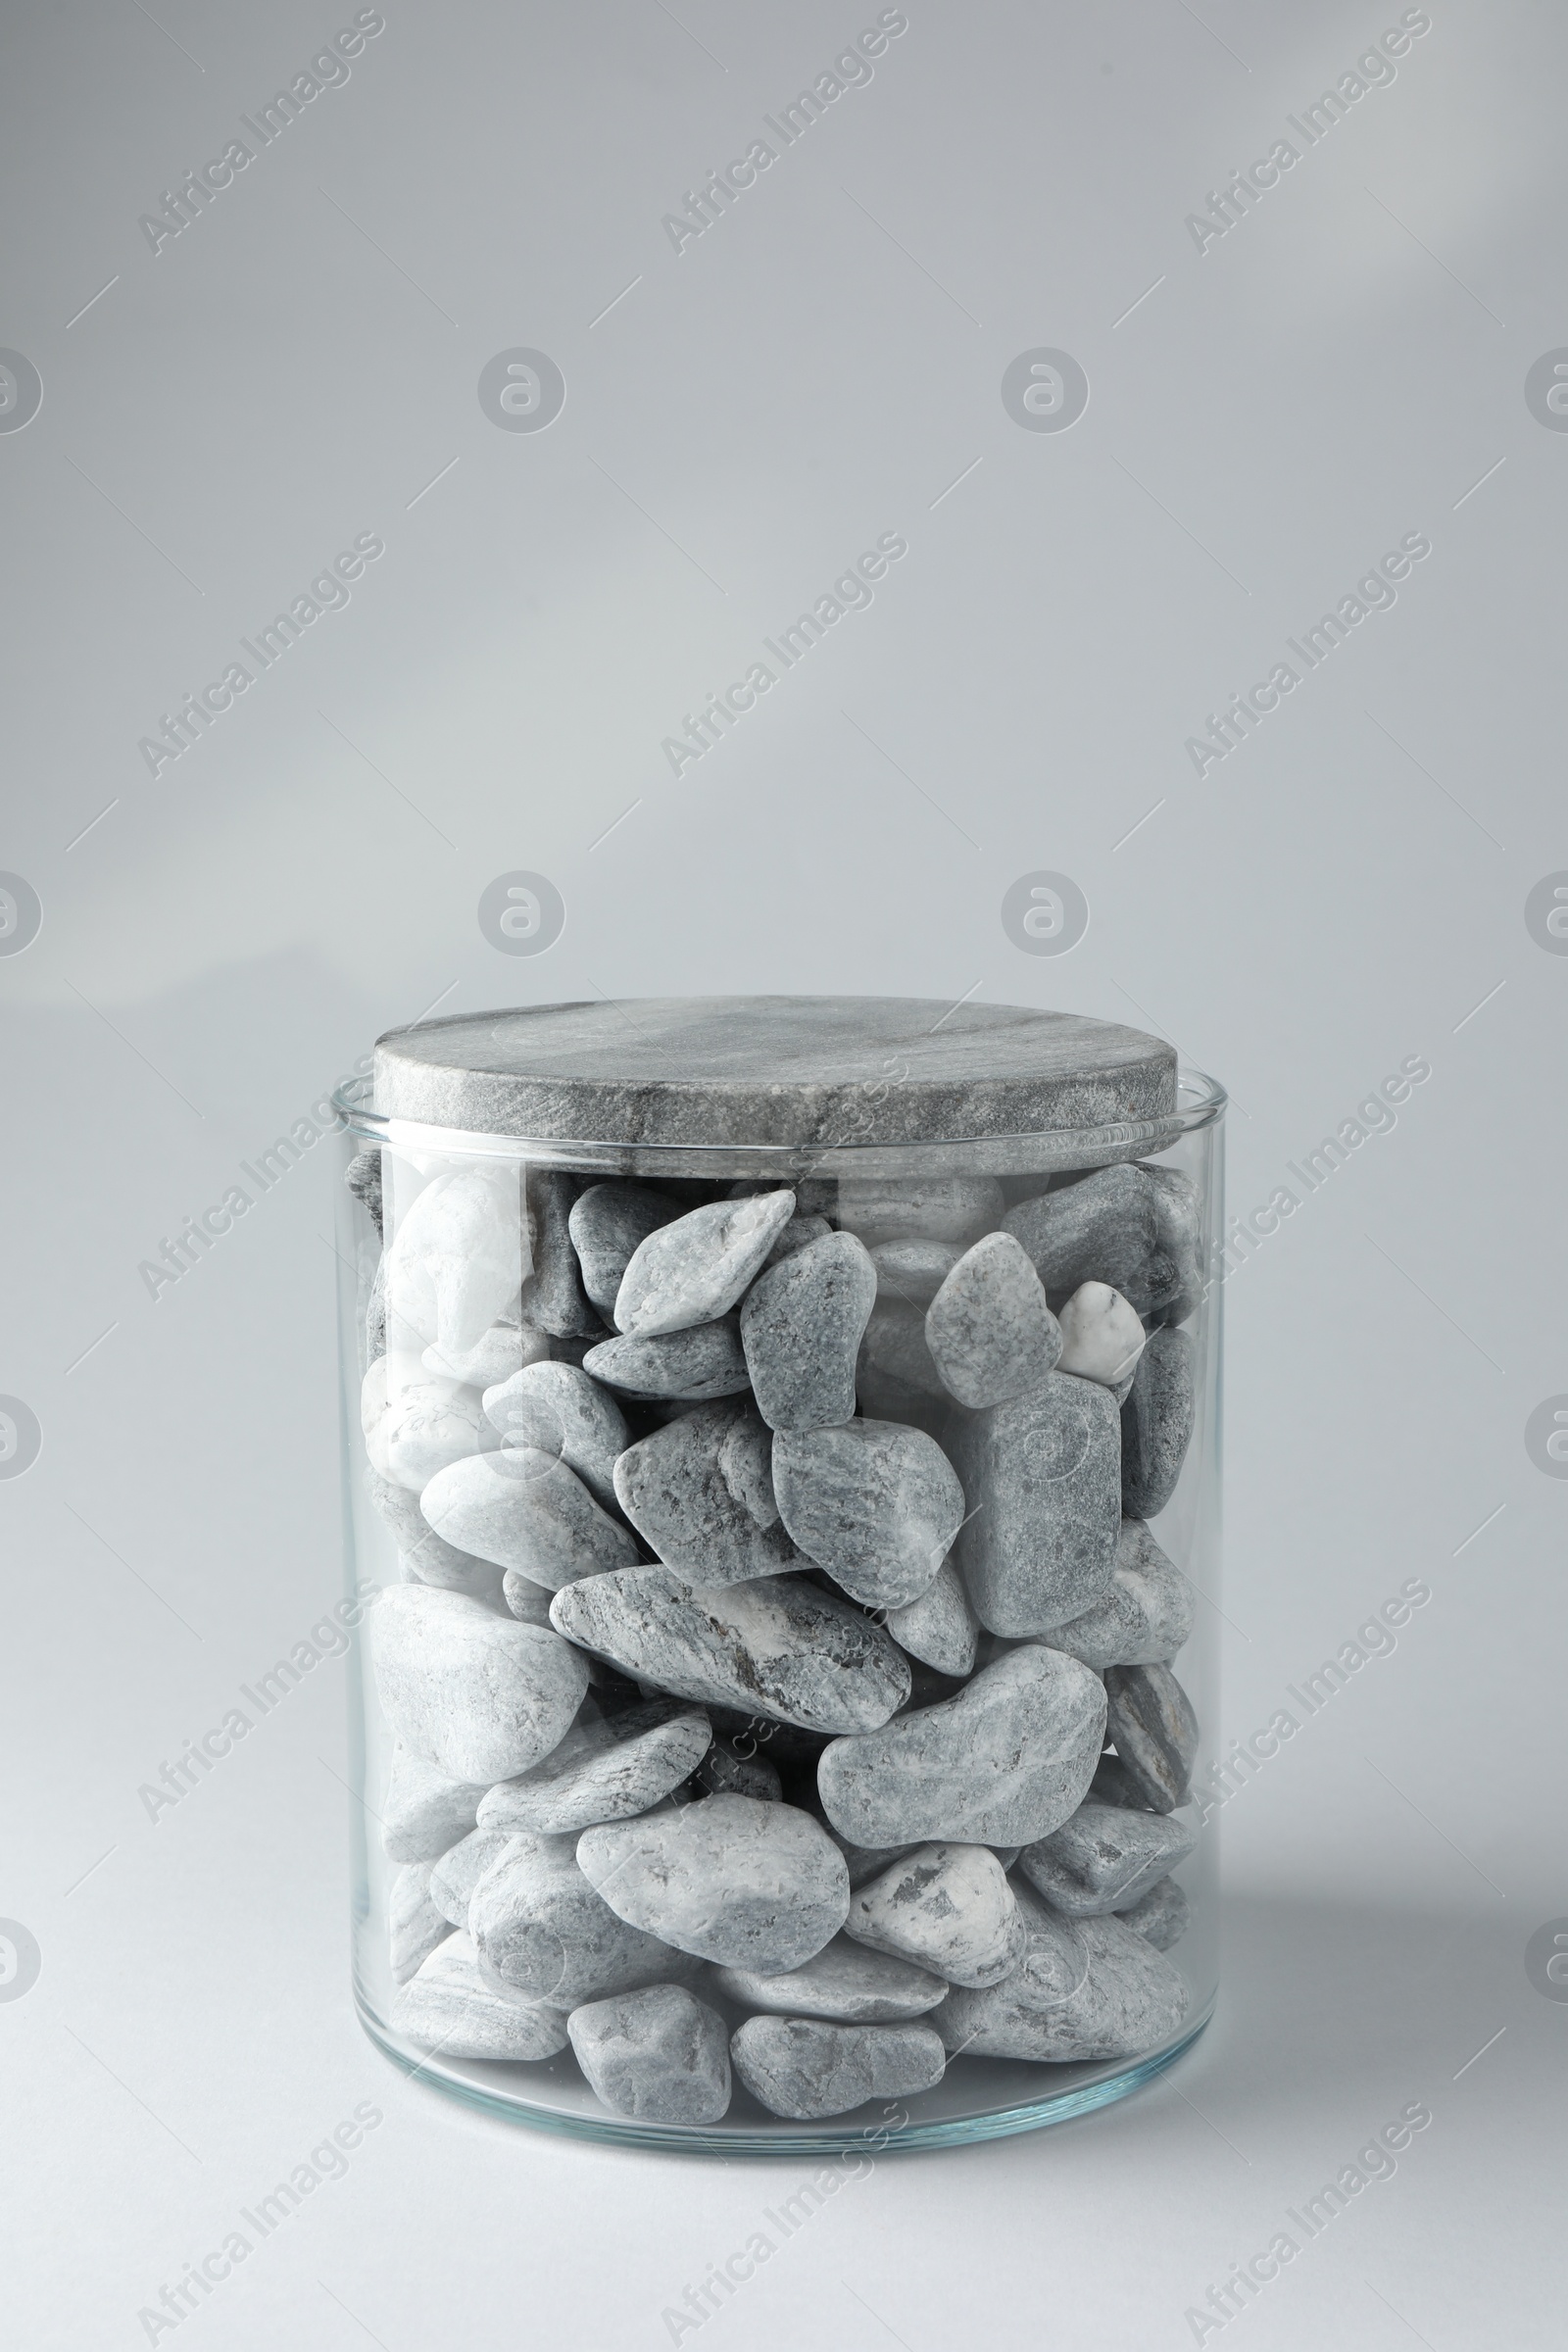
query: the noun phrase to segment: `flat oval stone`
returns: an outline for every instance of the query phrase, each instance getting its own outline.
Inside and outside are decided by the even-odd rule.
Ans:
[[[577,1842],[577,1865],[620,1918],[702,1959],[774,1973],[794,1968],[819,1950],[843,1927],[851,1896],[844,1857],[818,1822],[797,1807],[722,1793],[665,1814],[586,1830]]]
[[[1009,1233],[991,1232],[972,1246],[948,1275],[925,1313],[924,1330],[928,1349],[945,1386],[959,1402],[973,1410],[996,1405],[1040,1387],[1062,1353],[1062,1335],[1038,1275],[1021,1246]]]
[[[753,1388],[761,1416],[774,1430],[810,1431],[850,1421],[855,1411],[857,1355],[876,1296],[876,1274],[864,1246],[852,1235],[828,1231],[760,1273],[740,1309],[740,1334]]]
[[[885,1242],[904,1240],[936,1241],[966,1245],[1002,1223],[1004,1203],[1000,1185],[992,1176],[947,1176],[909,1179],[843,1179],[839,1189],[839,1220],[842,1228],[858,1236],[870,1249]]]
[[[559,2009],[536,2004],[491,1986],[479,1977],[473,1941],[461,1930],[450,1935],[424,1961],[416,1976],[394,1996],[390,2013],[393,2028],[416,2046],[453,2058],[538,2062],[566,2047],[566,2021]]]
[[[435,1533],[421,1513],[417,1494],[382,1478],[368,1468],[365,1477],[372,1501],[394,1536],[405,1578],[485,1598],[494,1598],[501,1585],[496,1565],[449,1544]]]
[[[617,1183],[591,1184],[577,1199],[569,1211],[568,1228],[580,1268],[584,1291],[602,1316],[613,1326],[616,1298],[628,1263],[648,1236],[681,1216],[680,1204],[665,1195],[644,1185]]]
[[[503,1166],[453,1171],[434,1176],[401,1213],[386,1254],[386,1286],[389,1317],[449,1356],[467,1351],[517,1297],[523,1274],[521,1206],[516,1169]]]
[[[1172,1877],[1161,1880],[1133,1905],[1117,1914],[1126,1924],[1144,1936],[1156,1950],[1165,1951],[1178,1941],[1189,1924],[1191,1909],[1186,1893]]]
[[[723,1589],[696,1586],[662,1566],[590,1578],[556,1594],[551,1619],[561,1633],[632,1674],[677,1695],[831,1734],[865,1731],[886,1722],[910,1691],[909,1666],[885,1633],[859,1612],[795,1576],[760,1578]]]
[[[635,1396],[702,1400],[739,1395],[750,1387],[750,1376],[740,1338],[738,1317],[732,1315],[658,1337],[618,1337],[594,1346],[583,1358],[583,1368],[594,1377]]]
[[[1114,1401],[1104,1387],[1053,1371],[1032,1394],[978,1412],[956,1432],[956,1449],[969,1514],[959,1543],[958,1559],[971,1604],[983,1625],[996,1634],[1017,1637],[1041,1635],[1080,1614],[1102,1594],[1112,1574],[1121,1516],[1120,1426]]]
[[[431,1870],[429,1893],[432,1904],[452,1927],[466,1928],[469,1901],[478,1880],[507,1847],[507,1833],[481,1827],[474,1829],[443,1855]]]
[[[942,1448],[923,1431],[889,1423],[857,1419],[835,1429],[774,1433],[772,1455],[774,1488],[785,1526],[799,1548],[828,1572],[851,1597],[869,1607],[901,1607],[931,1589],[964,1517],[964,1490]]]
[[[648,1235],[629,1260],[615,1300],[614,1319],[620,1332],[640,1339],[672,1333],[724,1316],[735,1304],[762,1265],[780,1233],[796,1211],[795,1192],[780,1190],[730,1201],[710,1202]]]
[[[918,1964],[956,1985],[990,1985],[1010,1973],[1022,1957],[1025,1936],[1014,1895],[1000,1861],[987,1845],[942,1842],[921,1845],[852,1895],[845,1935],[877,1950]]]
[[[480,1880],[470,1900],[469,1923],[481,1977],[487,1983],[568,2010],[583,2001],[660,1982],[688,1982],[700,1972],[690,1957],[619,1917],[597,1892],[575,1863],[573,1838],[517,1833],[494,1866]]]
[[[1156,2048],[1176,2032],[1187,2012],[1190,1996],[1174,1967],[1143,1937],[1114,1916],[1069,1920],[1052,1910],[1025,1885],[1016,1893],[1027,1936],[1025,1957],[1011,1976],[985,1989],[955,1988],[931,2018],[950,2053],[1054,2062],[1133,2056]]]
[[[615,1464],[614,1487],[620,1508],[663,1563],[705,1585],[721,1586],[801,1567],[802,1555],[784,1528],[773,1489],[770,1431],[757,1413],[739,1401],[720,1400],[702,1404],[623,1451]]]
[[[486,1793],[478,1809],[479,1829],[561,1835],[643,1813],[686,1780],[702,1760],[711,1740],[710,1726],[701,1709],[674,1699],[657,1699],[593,1722],[575,1724],[549,1756],[525,1774],[498,1784]]]
[[[1167,1505],[1178,1482],[1194,1426],[1196,1407],[1194,1356],[1189,1335],[1173,1326],[1153,1332],[1142,1356],[1121,1412],[1123,1510],[1137,1519],[1153,1517]]]
[[[387,1789],[381,1803],[382,1843],[389,1860],[405,1864],[432,1864],[475,1826],[478,1806],[486,1791],[486,1784],[457,1781],[434,1767],[400,1739],[394,1740]]]
[[[1170,1561],[1141,1519],[1122,1519],[1110,1582],[1099,1599],[1081,1615],[1051,1631],[1051,1643],[1098,1671],[1116,1665],[1170,1663],[1185,1644],[1192,1631],[1196,1597],[1193,1588]]]
[[[615,2113],[651,2123],[693,2126],[714,2124],[727,2112],[731,2094],[728,2031],[721,2016],[683,1987],[665,1984],[650,1986],[574,2008],[566,2022],[571,2044],[586,2080],[603,2104]]]
[[[952,1556],[943,1563],[931,1588],[912,1602],[887,1611],[886,1626],[895,1641],[913,1657],[949,1676],[967,1677],[975,1663],[979,1629]]]
[[[604,1506],[614,1508],[613,1465],[630,1441],[624,1415],[613,1398],[584,1370],[568,1363],[546,1360],[528,1364],[511,1379],[483,1391],[483,1411],[505,1446],[529,1445],[548,1454],[557,1454]]]
[[[522,1289],[521,1313],[528,1322],[555,1338],[579,1338],[602,1334],[604,1322],[584,1290],[578,1258],[569,1235],[569,1216],[579,1193],[579,1179],[564,1171],[534,1165],[527,1170],[524,1190],[531,1268]]]
[[[963,1253],[956,1243],[906,1239],[876,1244],[869,1251],[877,1274],[878,1298],[896,1301],[923,1312]]]
[[[1125,1911],[1193,1851],[1197,1836],[1188,1823],[1160,1814],[1129,1810],[1088,1799],[1054,1833],[1022,1848],[1017,1866],[1054,1909],[1073,1918]]]
[[[1159,1813],[1168,1813],[1188,1798],[1200,1731],[1188,1695],[1167,1665],[1110,1666],[1103,1676],[1108,1707],[1107,1729],[1124,1771],[1145,1804]]]
[[[388,1890],[389,1963],[394,1986],[406,1984],[451,1932],[448,1921],[430,1900],[429,1884],[434,1865],[428,1861],[406,1864],[393,1875]]]
[[[858,1357],[857,1378],[862,1410],[869,1410],[876,1396],[910,1393],[947,1403],[950,1395],[928,1346],[923,1312],[894,1298],[878,1298],[868,1319]]]
[[[856,1941],[841,1934],[796,1969],[777,1975],[750,1969],[719,1967],[713,1973],[714,1987],[738,2005],[749,2010],[850,2024],[899,2023],[924,2015],[946,1996],[947,1982],[923,1967]]]
[[[832,1741],[818,1762],[818,1790],[827,1819],[843,1836],[865,1847],[943,1838],[1001,1845],[1022,1843],[1049,1834],[1073,1812],[1086,1792],[1100,1755],[1105,1721],[1105,1692],[1098,1678],[1074,1659],[1028,1643],[977,1672],[957,1696],[901,1716],[878,1731]]]
[[[935,2086],[945,2071],[946,2056],[940,2036],[924,2025],[835,2025],[805,2018],[762,2015],[747,2019],[731,2038],[731,2063],[744,2085],[768,2112],[793,2120],[814,2120],[850,2112],[869,2099],[906,2097]]]
[[[416,1584],[384,1589],[376,1595],[368,1618],[377,1689],[386,1717],[407,1745],[455,1781],[492,1783],[526,1771],[558,1745],[575,1714],[587,1688],[587,1663],[561,1636],[519,1623],[467,1596]]]
[[[435,1531],[450,1542],[554,1591],[578,1578],[636,1564],[640,1552],[634,1536],[616,1520],[610,1519],[564,1462],[528,1446],[516,1446],[451,1464],[430,1481],[420,1497],[420,1508]]]
[[[1131,1381],[1147,1341],[1144,1326],[1128,1300],[1108,1285],[1099,1281],[1082,1283],[1061,1308],[1060,1327],[1063,1342],[1058,1369],[1117,1390]]]

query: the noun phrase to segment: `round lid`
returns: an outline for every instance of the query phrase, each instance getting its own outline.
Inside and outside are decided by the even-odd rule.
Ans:
[[[1166,1042],[1121,1024],[1024,1006],[891,998],[777,996],[565,1003],[446,1017],[385,1034],[375,1048],[375,1108],[380,1115],[479,1135],[670,1147],[771,1145],[823,1148],[1039,1134],[1158,1119],[1176,1107],[1176,1058]]]

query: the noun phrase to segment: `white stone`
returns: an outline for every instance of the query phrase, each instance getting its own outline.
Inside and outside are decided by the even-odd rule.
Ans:
[[[727,2028],[718,2013],[681,1986],[661,1984],[574,2008],[567,2022],[569,2037],[583,2073],[601,2102],[615,2113],[652,2123],[699,2126],[716,2122],[727,2112],[731,2091]]]
[[[1101,1281],[1088,1281],[1081,1284],[1064,1304],[1059,1317],[1063,1346],[1056,1369],[1117,1389],[1130,1382],[1148,1338],[1142,1321],[1122,1294]]]
[[[429,1900],[452,1927],[466,1927],[469,1900],[480,1878],[505,1849],[508,1841],[508,1832],[476,1827],[444,1854],[430,1870]]]
[[[474,1348],[488,1328],[517,1299],[523,1276],[521,1199],[515,1166],[456,1171],[435,1176],[401,1214],[387,1252],[388,1316],[403,1321],[450,1359]]]
[[[775,1972],[792,1969],[821,1949],[844,1924],[851,1894],[844,1855],[818,1822],[796,1806],[722,1793],[671,1812],[586,1830],[577,1842],[577,1864],[611,1908],[621,1918],[688,1953],[724,1964]]]
[[[518,1622],[468,1596],[416,1584],[385,1589],[375,1596],[368,1618],[371,1653],[381,1704],[394,1730],[416,1753],[454,1780],[488,1785],[517,1776],[548,1755],[565,1734],[588,1687],[587,1663],[560,1635]]]
[[[732,1308],[764,1262],[795,1209],[795,1193],[783,1189],[740,1200],[704,1204],[650,1234],[632,1253],[617,1293],[613,1319],[622,1335],[646,1338],[673,1332],[722,1317]]]
[[[449,2058],[538,2062],[566,2047],[565,2020],[563,2011],[517,1997],[482,1982],[477,1970],[475,1946],[465,1932],[451,1934],[424,1961],[414,1978],[394,1996],[391,2013],[393,2028],[416,2045]]]
[[[427,1483],[420,1496],[421,1511],[438,1534],[458,1547],[524,1575],[553,1592],[582,1576],[636,1565],[641,1557],[635,1537],[616,1520],[611,1519],[564,1462],[526,1445],[453,1462]]]
[[[614,1462],[632,1442],[619,1404],[587,1373],[570,1363],[540,1360],[528,1363],[516,1375],[483,1391],[484,1413],[507,1446],[530,1445],[544,1452],[558,1454],[606,1508],[615,1508]]]
[[[543,1331],[521,1322],[520,1308],[516,1308],[490,1326],[471,1348],[447,1356],[433,1344],[423,1350],[421,1361],[427,1370],[439,1376],[448,1376],[483,1391],[514,1378],[523,1366],[545,1360],[549,1353],[550,1339]]]
[[[475,1826],[478,1806],[489,1784],[455,1781],[398,1740],[393,1746],[388,1785],[380,1809],[383,1847],[391,1861],[407,1864],[433,1863]]]
[[[771,1974],[744,1968],[716,1967],[712,1979],[715,1988],[742,2008],[781,2015],[810,2017],[838,2023],[900,2023],[924,2015],[946,1997],[947,1981],[922,1967],[839,1934],[816,1954],[790,1972]]]

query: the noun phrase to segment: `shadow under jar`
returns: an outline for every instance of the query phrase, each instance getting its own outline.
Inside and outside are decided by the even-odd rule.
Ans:
[[[475,2104],[538,2126],[632,2144],[779,2153],[934,2145],[1035,2128],[1118,2098],[1169,2063],[1207,2022],[1216,1989],[1216,1840],[1189,1799],[1217,1725],[1222,1091],[1138,1030],[1026,1007],[842,998],[752,998],[547,1005],[436,1020],[380,1039],[372,1083],[346,1091],[341,1282],[349,1608],[361,1638],[354,1980],[366,2029],[400,2063]]]

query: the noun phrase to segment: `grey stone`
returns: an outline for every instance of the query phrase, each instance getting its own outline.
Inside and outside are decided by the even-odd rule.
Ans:
[[[522,1277],[522,1218],[516,1168],[500,1165],[450,1170],[433,1176],[400,1213],[385,1256],[388,1315],[394,1346],[436,1344],[445,1357],[466,1352],[517,1298]]]
[[[1023,1848],[1018,1845],[995,1845],[990,1848],[995,1854],[1004,1872],[1010,1872]]]
[[[581,1577],[635,1564],[640,1556],[635,1537],[617,1520],[610,1518],[564,1461],[527,1445],[451,1463],[431,1480],[420,1496],[420,1507],[431,1526],[449,1542],[553,1590]]]
[[[561,1835],[643,1813],[680,1785],[701,1762],[712,1737],[703,1710],[675,1699],[656,1699],[602,1719],[574,1724],[551,1754],[527,1773],[497,1785],[488,1791],[478,1808],[478,1828]]]
[[[1109,1666],[1170,1663],[1190,1638],[1196,1601],[1195,1590],[1165,1554],[1141,1519],[1122,1519],[1109,1585],[1085,1613],[1051,1631],[1050,1643],[1100,1672]]]
[[[798,1968],[780,1975],[724,1966],[713,1971],[713,1985],[728,1999],[749,2010],[848,2024],[903,2023],[928,2013],[947,1994],[947,1981],[924,1968],[840,1935]]]
[[[996,1634],[1017,1637],[1041,1635],[1082,1613],[1103,1592],[1111,1578],[1121,1515],[1120,1434],[1117,1410],[1107,1390],[1098,1385],[1053,1371],[1032,1394],[992,1407],[964,1421],[956,1436],[956,1451],[969,1514],[957,1550],[970,1604],[983,1625]]]
[[[430,1872],[429,1899],[450,1927],[466,1928],[469,1901],[479,1879],[507,1848],[508,1833],[482,1827],[475,1828],[439,1859]]]
[[[760,1274],[740,1308],[740,1336],[761,1418],[775,1430],[808,1431],[849,1422],[856,1409],[856,1358],[876,1296],[876,1276],[865,1249],[853,1235],[829,1231]]]
[[[887,1845],[861,1846],[845,1838],[829,1821],[824,1826],[846,1857],[852,1891],[881,1875],[891,1863],[913,1850],[918,1840],[909,1840]]]
[[[364,1367],[386,1353],[387,1305],[385,1272],[385,1254],[384,1250],[377,1262],[367,1293],[362,1280],[361,1296],[364,1300],[364,1342],[362,1351],[362,1363]]]
[[[393,1728],[409,1747],[455,1781],[493,1783],[519,1774],[548,1754],[565,1734],[587,1689],[587,1663],[561,1636],[516,1622],[476,1599],[419,1585],[404,1585],[379,1592],[369,1613],[370,1646],[381,1706]]]
[[[1145,1801],[1139,1788],[1115,1754],[1102,1754],[1090,1786],[1089,1797],[1099,1803],[1133,1810],[1146,1810]]]
[[[603,1318],[613,1327],[616,1297],[628,1263],[647,1237],[683,1214],[679,1203],[658,1191],[636,1184],[602,1183],[591,1185],[578,1196],[569,1212],[568,1231],[577,1255],[584,1291]]]
[[[930,1378],[933,1385],[924,1389],[911,1386],[880,1369],[869,1359],[863,1342],[857,1369],[858,1406],[862,1417],[920,1429],[945,1447],[956,1408],[930,1365]],[[911,1310],[907,1322],[920,1348],[924,1350],[923,1320]]]
[[[483,1391],[482,1409],[506,1446],[526,1445],[559,1456],[604,1506],[614,1509],[614,1461],[631,1442],[624,1416],[614,1399],[582,1368],[559,1361],[539,1361],[526,1365],[511,1379]]]
[[[574,1860],[575,1838],[518,1833],[475,1887],[468,1918],[481,1977],[487,1983],[562,2008],[656,1983],[689,1983],[701,1972],[690,1957],[619,1917],[595,1890]]]
[[[936,2086],[947,2063],[940,2035],[924,2025],[836,2025],[806,2018],[760,2015],[747,2019],[731,2038],[731,2062],[744,2086],[770,2113],[793,2120],[813,2120],[848,2113],[872,2098],[897,2099]]]
[[[931,2017],[949,2052],[1051,2062],[1128,2057],[1158,2047],[1175,2034],[1186,2013],[1190,1996],[1173,1966],[1143,1937],[1114,1916],[1070,1920],[1054,1911],[1025,1886],[1015,1889],[1027,1938],[1024,1958],[1013,1974],[989,1989],[955,1988]]]
[[[417,1494],[366,1469],[366,1480],[372,1501],[394,1536],[401,1564],[410,1580],[492,1599],[500,1588],[501,1580],[495,1563],[455,1546],[436,1534],[422,1515]]]
[[[1196,1310],[1202,1294],[1203,1244],[1201,1200],[1195,1182],[1180,1171],[1162,1166],[1150,1166],[1147,1171],[1154,1186],[1155,1256],[1159,1297],[1156,1310],[1162,1322],[1178,1324]]]
[[[1126,1775],[1143,1800],[1153,1811],[1166,1814],[1187,1800],[1199,1742],[1199,1725],[1188,1695],[1167,1665],[1154,1664],[1107,1667],[1104,1677],[1108,1710],[1107,1729]]]
[[[540,1166],[529,1166],[524,1182],[525,1207],[532,1267],[521,1289],[521,1313],[528,1322],[555,1338],[599,1336],[605,1325],[584,1288],[578,1257],[569,1233],[569,1215],[580,1191],[579,1180],[566,1172]]]
[[[668,1813],[586,1830],[577,1842],[578,1867],[617,1916],[683,1951],[712,1962],[775,1973],[791,1969],[817,1952],[843,1927],[851,1898],[845,1857],[817,1821],[797,1807],[722,1793]]]
[[[427,1957],[451,1933],[448,1921],[430,1900],[429,1886],[433,1865],[426,1861],[406,1864],[393,1875],[388,1890],[389,1960],[393,1984],[398,1986],[410,1981]]]
[[[1110,1286],[1098,1281],[1082,1283],[1061,1307],[1060,1326],[1063,1343],[1058,1368],[1079,1377],[1095,1380],[1124,1396],[1131,1386],[1147,1339],[1144,1327],[1128,1300]]]
[[[1098,1678],[1074,1659],[1028,1643],[975,1674],[955,1697],[900,1717],[879,1731],[832,1741],[818,1763],[818,1790],[827,1819],[846,1837],[862,1845],[950,1839],[991,1844],[1022,1843],[1049,1834],[1071,1814],[1087,1790],[1099,1755],[1105,1720],[1105,1694]]]
[[[912,1656],[948,1676],[965,1677],[972,1671],[976,1659],[978,1628],[956,1565],[951,1557],[945,1560],[929,1590],[910,1603],[888,1611],[885,1625],[896,1642]]]
[[[1054,1305],[1062,1302],[1086,1281],[1103,1282],[1123,1294],[1145,1325],[1160,1320],[1171,1308],[1190,1298],[1195,1304],[1199,1271],[1188,1238],[1196,1233],[1196,1195],[1188,1180],[1173,1171],[1125,1164],[1103,1168],[1011,1207],[1001,1222],[1026,1249]]]
[[[548,1629],[551,1625],[550,1610],[554,1592],[514,1569],[508,1569],[502,1579],[502,1596],[509,1613],[518,1621]]]
[[[614,1486],[620,1508],[663,1563],[705,1585],[721,1586],[800,1567],[803,1558],[784,1527],[773,1491],[770,1431],[746,1402],[719,1400],[703,1404],[623,1451],[615,1465]]]
[[[379,1238],[383,1231],[383,1197],[380,1148],[357,1152],[344,1173],[345,1186],[362,1204],[372,1222]]]
[[[766,1802],[781,1802],[783,1793],[781,1777],[775,1766],[762,1754],[742,1756],[728,1745],[715,1740],[692,1775],[696,1787],[710,1794],[734,1793]]]
[[[943,1383],[963,1406],[979,1410],[1025,1395],[1042,1384],[1062,1352],[1062,1334],[1028,1255],[1010,1234],[991,1231],[969,1249],[948,1276],[927,1309],[924,1325],[926,1343]]]
[[[1166,1951],[1178,1941],[1189,1924],[1191,1906],[1183,1889],[1172,1877],[1161,1880],[1133,1905],[1117,1915],[1157,1950]]]
[[[764,1263],[764,1270],[830,1235],[835,1229],[826,1217],[800,1213],[799,1191],[797,1187],[797,1212],[782,1229],[774,1243]]]
[[[909,1667],[888,1636],[862,1614],[793,1575],[758,1579],[721,1589],[697,1586],[662,1566],[591,1578],[558,1592],[551,1618],[562,1635],[671,1693],[831,1734],[866,1731],[886,1722],[910,1690]]]
[[[653,1233],[640,1244],[628,1263],[615,1301],[614,1320],[621,1333],[643,1339],[679,1332],[725,1315],[734,1306],[760,1268],[796,1207],[795,1193],[787,1188],[732,1201],[711,1202],[694,1209]]]
[[[1040,1894],[1061,1913],[1075,1917],[1124,1912],[1192,1852],[1197,1835],[1188,1824],[1162,1814],[1136,1811],[1088,1799],[1055,1833],[1021,1849],[1017,1865]]]
[[[957,1475],[937,1443],[922,1431],[884,1422],[855,1420],[836,1428],[775,1433],[772,1455],[774,1487],[784,1523],[795,1543],[855,1599],[869,1607],[901,1607],[930,1590],[962,1521],[965,1501]]]
[[[916,1963],[955,1984],[988,1986],[1010,1973],[1023,1955],[1024,1931],[1013,1892],[999,1859],[986,1845],[941,1841],[920,1846],[852,1895],[845,1935],[877,1950]]]
[[[698,2126],[715,2123],[726,2113],[732,2092],[727,2031],[723,2018],[683,1987],[662,1984],[579,2006],[567,2018],[568,2034],[582,2072],[601,2102],[615,2113],[649,2123]]]
[[[381,1802],[382,1843],[390,1861],[406,1864],[433,1863],[475,1826],[477,1809],[489,1784],[455,1780],[410,1748],[401,1739],[393,1743],[387,1790]]]
[[[924,1312],[964,1251],[955,1243],[906,1239],[876,1244],[870,1252],[877,1273],[878,1297]]]
[[[966,1246],[1001,1223],[1004,1205],[1000,1186],[992,1176],[955,1175],[902,1179],[847,1178],[840,1185],[839,1219],[842,1229],[858,1235],[868,1248],[896,1240],[942,1242]]]
[[[699,1401],[743,1394],[751,1385],[741,1342],[738,1317],[733,1315],[658,1337],[617,1337],[595,1346],[584,1357],[584,1369],[598,1379],[635,1396]]]
[[[1132,1517],[1152,1518],[1167,1505],[1178,1481],[1194,1426],[1196,1403],[1193,1347],[1187,1333],[1173,1326],[1154,1331],[1138,1364],[1132,1386],[1121,1410],[1122,1485],[1123,1509]]]
[[[466,1932],[451,1933],[424,1961],[416,1976],[393,1996],[390,2019],[394,2029],[415,2045],[448,2058],[536,2062],[550,2057],[566,2046],[566,2021],[559,2009],[527,2001],[484,1982],[478,1973],[474,1945]]]
[[[871,1311],[859,1348],[856,1373],[862,1410],[870,1410],[872,1401],[880,1396],[896,1397],[905,1394],[939,1399],[946,1406],[951,1396],[928,1348],[924,1313],[899,1299],[878,1298]]]

